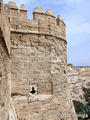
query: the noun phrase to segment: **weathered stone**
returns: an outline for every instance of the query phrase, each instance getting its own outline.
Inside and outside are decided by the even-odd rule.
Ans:
[[[85,94],[83,90],[83,88],[90,88],[89,81],[90,83],[90,67],[86,67],[82,66],[84,67],[78,67],[80,66],[76,67],[72,66],[73,65],[68,65],[68,76],[69,88],[71,92],[72,100],[74,100],[82,102],[84,105],[85,103],[85,98],[84,94]]]
[[[8,16],[9,20],[10,29],[5,26],[7,24],[3,23],[5,28],[7,28],[4,35],[6,35],[5,38],[10,37],[11,44],[10,44],[9,40],[7,45],[7,39],[0,39],[0,71],[2,74],[0,78],[1,83],[0,84],[0,114],[1,120],[8,120],[6,119],[15,120],[62,120],[60,116],[64,114],[68,116],[68,114],[75,114],[75,111],[72,102],[68,86],[67,73],[67,50],[66,33],[65,24],[63,20],[60,16],[56,19],[56,18],[52,10],[48,10],[45,14],[42,9],[38,7],[34,10],[33,16],[33,20],[31,20],[27,19],[27,10],[24,5],[21,5],[20,11],[19,11],[15,2],[9,2],[9,4],[2,6],[5,13]],[[65,118],[65,120],[75,120],[78,118],[70,118]]]
[[[9,84],[10,80],[9,82],[10,78],[9,80],[10,76],[9,78],[10,68],[9,70],[10,66],[9,68],[10,64],[9,66],[9,60],[6,49],[5,48],[4,40],[1,38],[0,39],[0,120],[6,120],[7,119],[9,114],[10,100],[10,85]]]

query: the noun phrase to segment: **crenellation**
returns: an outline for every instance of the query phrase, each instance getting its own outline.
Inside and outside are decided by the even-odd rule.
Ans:
[[[57,24],[60,26],[65,26],[64,20],[59,14],[57,17]]]
[[[48,9],[45,14],[46,14],[46,20],[47,18],[48,25],[56,25],[56,18],[53,11],[50,9]]]
[[[13,29],[18,32],[19,31],[25,31],[30,32],[34,34],[36,31],[36,33],[45,34],[49,34],[53,36],[55,36],[62,39],[66,40],[66,36],[65,25],[64,21],[61,16],[59,16],[56,18],[53,11],[49,9],[45,12],[47,13],[44,13],[43,9],[39,7],[37,7],[34,9],[33,16],[33,20],[28,19],[27,16],[27,11],[26,7],[22,4],[19,11],[18,10],[17,6],[16,6],[15,2],[9,2],[10,12],[10,18],[11,30]],[[23,17],[24,19],[21,18]]]
[[[56,18],[54,12],[50,9],[48,9],[45,14],[48,16],[50,16],[54,18]]]
[[[39,21],[37,20],[44,19],[45,18],[45,14],[42,8],[38,7],[37,6],[34,10],[33,15],[33,20]]]
[[[18,8],[15,2],[11,1],[8,3],[10,18],[14,17],[12,18],[17,18],[18,16]]]
[[[20,16],[24,18],[27,18],[27,10],[25,6],[24,5],[23,3],[20,8]]]
[[[13,9],[18,10],[18,8],[15,2],[14,1],[10,1],[8,4],[10,9]]]

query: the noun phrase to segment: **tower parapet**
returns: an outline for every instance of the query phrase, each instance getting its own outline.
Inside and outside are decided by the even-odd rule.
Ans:
[[[60,38],[61,39],[65,41],[66,41],[66,34],[65,25],[64,21],[61,16],[58,16],[57,19],[54,13],[51,9],[48,9],[45,13],[42,8],[38,7],[35,8],[33,14],[33,20],[28,19],[27,16],[27,11],[26,7],[22,4],[20,8],[20,9],[19,11],[15,2],[9,2],[8,6],[9,8],[10,23],[11,25],[11,31],[22,32],[37,34],[42,34],[49,35]]]
[[[44,18],[45,16],[45,14],[42,8],[38,7],[37,6],[34,10],[33,15],[33,19],[35,20],[39,20]]]
[[[57,25],[60,26],[65,26],[64,19],[59,15],[58,14],[57,21]]]
[[[11,17],[15,17],[13,18],[17,17],[18,13],[18,8],[15,2],[11,1],[8,3],[10,18]]]
[[[54,12],[50,9],[49,8],[46,12],[46,17],[48,21],[49,26],[51,24],[55,25],[56,21],[56,18]]]
[[[20,13],[21,17],[26,18],[27,18],[27,10],[25,6],[24,5],[23,3],[20,8]]]
[[[57,24],[59,27],[61,31],[61,36],[63,36],[61,37],[66,36],[66,26],[63,18],[59,15],[58,14],[57,20]]]

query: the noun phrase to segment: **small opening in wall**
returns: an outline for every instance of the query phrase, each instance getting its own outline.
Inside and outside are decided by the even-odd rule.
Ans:
[[[3,108],[5,105],[3,101],[2,106]]]
[[[31,92],[32,94],[36,93],[36,91],[34,87],[33,86]]]
[[[66,71],[64,69],[64,74],[66,74]]]
[[[0,71],[0,77],[2,77],[2,73]]]
[[[10,24],[10,17],[8,17],[8,20]]]

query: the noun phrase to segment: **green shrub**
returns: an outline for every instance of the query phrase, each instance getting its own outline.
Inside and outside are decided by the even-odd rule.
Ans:
[[[81,102],[74,100],[73,101],[76,113],[79,114],[83,115],[84,113],[85,115],[85,108],[84,104],[81,103]],[[83,119],[79,117],[78,120],[83,120]]]
[[[90,118],[90,103],[87,103],[86,106],[86,114],[88,114],[88,118]]]
[[[84,91],[84,97],[85,95],[86,102],[90,103],[90,88],[85,88],[83,89]]]

